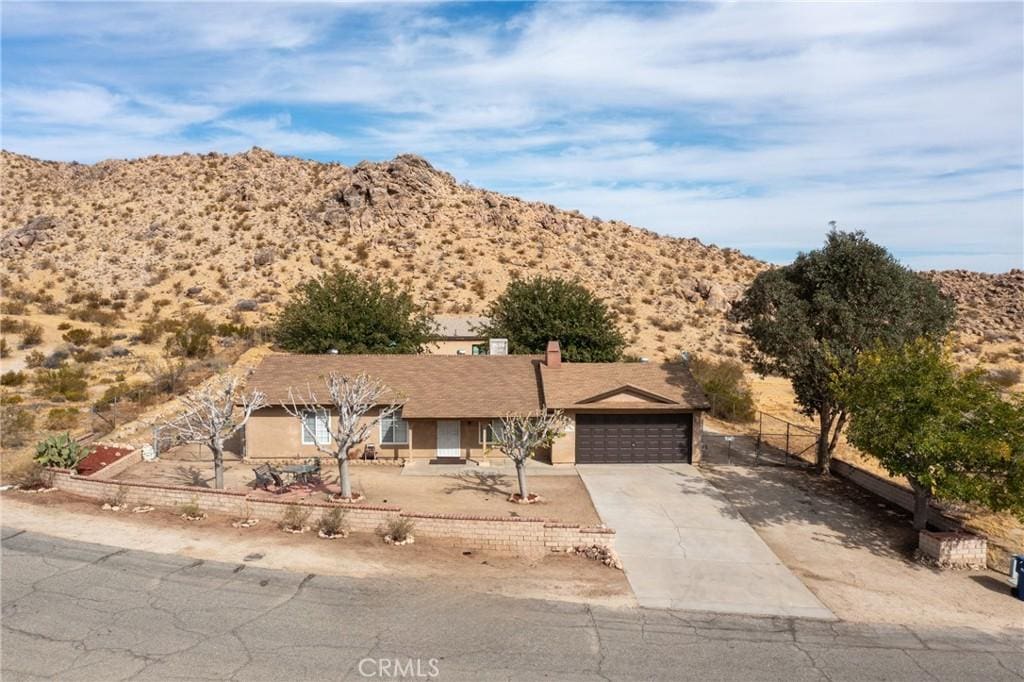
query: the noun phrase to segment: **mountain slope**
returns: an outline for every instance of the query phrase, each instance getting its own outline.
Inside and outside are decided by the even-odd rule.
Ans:
[[[94,306],[119,308],[128,325],[158,310],[165,316],[187,309],[202,309],[221,320],[239,309],[249,323],[267,319],[294,284],[337,262],[359,269],[367,275],[398,278],[437,313],[479,313],[513,277],[546,274],[577,278],[604,297],[619,313],[633,354],[675,358],[681,350],[735,356],[741,343],[737,328],[724,317],[730,303],[766,264],[735,251],[660,235],[616,221],[606,221],[464,185],[417,156],[404,155],[383,163],[364,162],[352,167],[278,156],[258,148],[239,155],[180,155],[84,165],[41,161],[3,151],[5,297],[30,301],[52,313],[63,313],[92,297]],[[958,300],[965,349],[975,342],[1013,344],[1024,340],[1024,272],[995,276],[954,271],[929,274]]]

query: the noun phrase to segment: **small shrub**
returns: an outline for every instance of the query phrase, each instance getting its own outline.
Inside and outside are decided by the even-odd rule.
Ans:
[[[87,449],[80,445],[66,432],[65,433],[49,437],[37,444],[34,460],[44,466],[68,469],[73,468],[82,458],[85,454]]]
[[[29,489],[46,488],[51,487],[53,478],[51,472],[47,471],[45,467],[36,461],[31,461],[20,465],[8,473],[8,478],[10,482],[24,489]]]
[[[182,516],[188,520],[199,520],[205,518],[206,515],[203,511],[198,503],[197,497],[193,496],[189,502],[181,506],[179,510]]]
[[[317,529],[320,534],[331,536],[343,535],[347,533],[347,523],[345,517],[345,510],[339,507],[336,507],[323,514],[317,523]]]
[[[0,386],[15,387],[23,385],[27,379],[26,373],[19,371],[9,371],[0,375]]]
[[[127,503],[128,487],[122,484],[118,486],[114,495],[105,498],[104,505],[114,509],[122,509]]]
[[[689,361],[689,367],[695,378],[701,385],[711,404],[711,414],[716,417],[730,421],[749,421],[753,419],[756,411],[750,387],[746,380],[743,365],[733,360],[712,361],[696,356]]]
[[[10,357],[11,350],[6,338],[0,338],[0,359]]]
[[[35,417],[32,411],[9,399],[5,399],[0,406],[0,443],[6,447],[16,447],[26,444],[35,424]]]
[[[167,341],[166,348],[172,354],[189,358],[205,358],[211,353],[211,341],[216,332],[216,327],[204,314],[199,313],[188,317]]]
[[[397,543],[405,542],[412,534],[415,525],[413,521],[406,517],[397,517],[388,521],[383,528],[383,537],[390,538],[392,542]]]
[[[60,398],[70,401],[81,401],[86,399],[88,385],[87,374],[84,368],[63,366],[53,369],[39,369],[34,379],[36,386],[36,393],[42,397],[51,399]]]
[[[69,407],[67,408],[51,408],[48,413],[45,422],[45,428],[53,430],[68,430],[76,427],[80,416],[79,409]]]
[[[30,348],[41,344],[43,340],[43,328],[39,325],[25,325],[22,330],[22,335],[21,348]]]
[[[25,362],[27,368],[33,369],[42,367],[45,361],[46,357],[43,353],[37,350],[34,350],[27,355]]]
[[[69,330],[62,335],[62,338],[69,343],[80,346],[88,343],[92,337],[92,332],[89,330],[81,328],[75,328]]]
[[[295,532],[300,532],[306,529],[306,524],[310,515],[309,510],[299,505],[290,505],[283,514],[279,523],[280,529]]]

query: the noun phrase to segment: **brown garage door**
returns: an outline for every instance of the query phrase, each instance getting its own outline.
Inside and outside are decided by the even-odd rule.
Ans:
[[[589,414],[578,413],[576,417],[576,463],[665,462],[690,462],[691,448],[692,414],[623,414],[619,413]]]

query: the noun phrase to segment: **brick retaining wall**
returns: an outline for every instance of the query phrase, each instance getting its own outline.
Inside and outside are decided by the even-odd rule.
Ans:
[[[976,569],[985,567],[987,556],[987,543],[985,538],[968,533],[956,532],[942,532],[920,531],[919,536],[919,549],[922,554],[936,562],[942,568],[967,568]]]
[[[294,502],[273,500],[248,493],[108,480],[78,475],[69,470],[51,469],[54,487],[75,495],[100,500],[113,499],[121,494],[129,505],[147,505],[175,508],[194,502],[204,511],[277,522],[289,506],[300,506],[310,511],[309,524],[315,523],[324,512],[339,507],[346,509],[346,521],[353,532],[373,533],[390,520],[404,516],[415,522],[414,535],[462,548],[527,556],[538,556],[551,552],[567,552],[581,545],[597,545],[613,548],[614,530],[602,527],[588,527],[535,518],[512,518],[406,512],[398,506],[350,504],[323,502]]]

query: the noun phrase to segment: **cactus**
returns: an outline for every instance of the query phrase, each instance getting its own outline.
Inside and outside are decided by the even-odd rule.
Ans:
[[[34,460],[44,466],[63,468],[72,468],[80,461],[85,454],[86,448],[80,445],[71,438],[69,433],[65,433],[49,437],[37,444]]]

